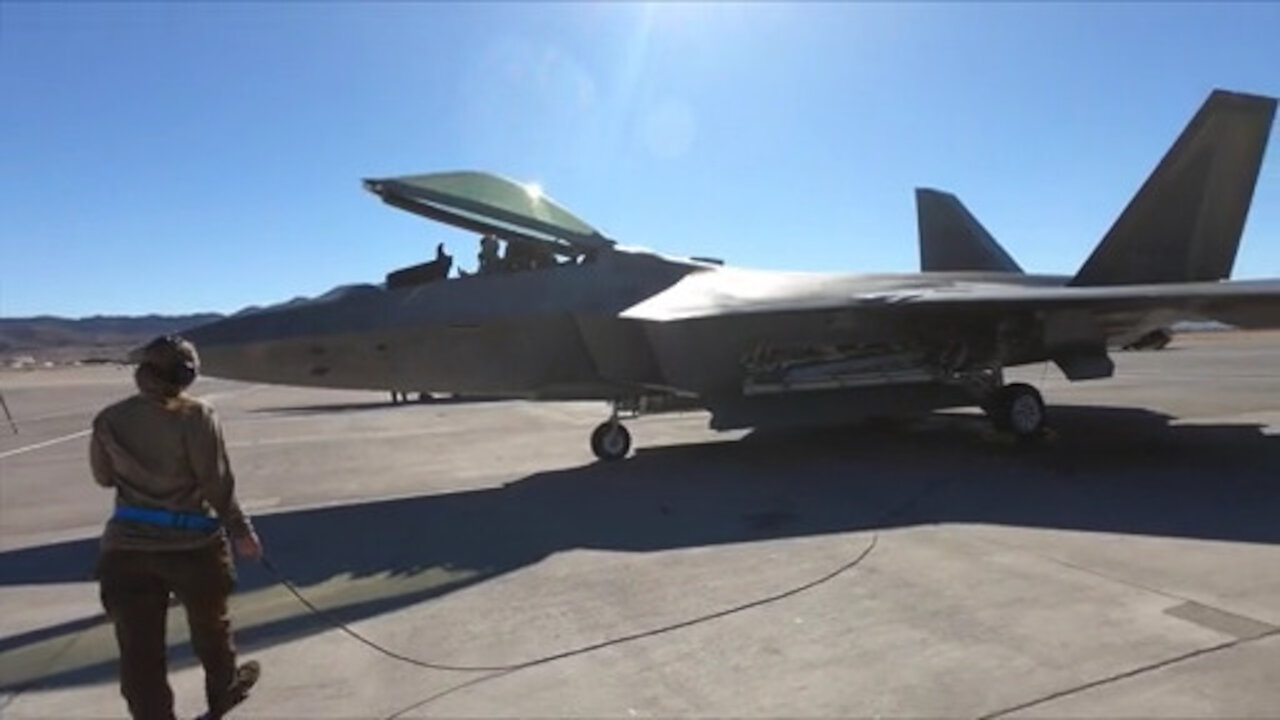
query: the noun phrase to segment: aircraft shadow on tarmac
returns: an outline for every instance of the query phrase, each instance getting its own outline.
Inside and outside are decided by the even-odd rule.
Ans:
[[[381,615],[538,563],[554,553],[580,548],[641,552],[926,524],[969,523],[1260,543],[1280,543],[1274,509],[1280,499],[1280,437],[1267,436],[1258,425],[1172,425],[1168,416],[1140,409],[1059,407],[1050,410],[1060,437],[1045,446],[1026,448],[993,443],[977,416],[938,416],[915,428],[752,434],[736,441],[641,449],[629,460],[533,474],[502,487],[265,515],[255,521],[274,562],[303,590],[331,580],[389,578],[386,594],[330,608],[334,616],[349,622]],[[97,538],[0,553],[0,586],[88,581]],[[331,629],[300,606],[288,617],[237,629],[239,646],[248,651]],[[68,664],[37,679],[42,688],[113,680],[115,656]],[[83,618],[0,640],[0,656],[82,631],[102,618]],[[392,582],[439,568],[473,571],[465,580],[410,590]],[[274,582],[262,568],[241,562],[240,592],[262,589]],[[174,647],[172,663],[192,663],[189,647]]]

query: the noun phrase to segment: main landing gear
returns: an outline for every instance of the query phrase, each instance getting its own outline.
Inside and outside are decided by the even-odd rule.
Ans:
[[[1045,436],[1047,429],[1047,412],[1042,396],[1036,388],[1026,383],[1002,384],[999,371],[979,377],[982,389],[973,387],[974,394],[981,398],[980,404],[996,430],[1009,434],[1021,441],[1037,440]],[[590,449],[599,460],[614,461],[625,458],[631,450],[632,441],[630,431],[620,422],[618,403],[614,402],[609,419],[597,426],[590,436]]]
[[[982,406],[997,430],[1010,433],[1020,440],[1032,440],[1043,436],[1046,426],[1047,415],[1043,399],[1040,394],[1033,386],[1023,383],[1013,383],[999,387],[992,392]]]
[[[1004,383],[1003,368],[1000,364],[994,363],[986,365],[973,367],[962,373],[957,373],[954,379],[962,383],[986,414],[995,430],[1012,435],[1019,441],[1037,440],[1045,436],[1047,429],[1047,412],[1042,396],[1035,387],[1025,383]]]

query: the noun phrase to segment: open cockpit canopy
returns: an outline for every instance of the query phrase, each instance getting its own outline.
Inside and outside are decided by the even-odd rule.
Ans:
[[[538,186],[521,184],[499,176],[475,171],[460,171],[364,180],[364,187],[388,204],[449,225],[510,240],[553,244],[558,254],[577,255],[612,246],[614,242],[543,194]]]

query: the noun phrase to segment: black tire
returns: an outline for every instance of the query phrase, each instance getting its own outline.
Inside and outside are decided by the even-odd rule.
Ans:
[[[631,437],[629,431],[622,424],[615,422],[604,422],[593,431],[590,441],[591,448],[596,457],[601,460],[618,460],[624,458],[629,453],[631,446]]]
[[[1023,383],[1015,383],[1002,387],[997,393],[988,412],[995,427],[999,430],[1010,433],[1023,440],[1035,439],[1042,436],[1046,427],[1047,415],[1042,396],[1033,386]]]

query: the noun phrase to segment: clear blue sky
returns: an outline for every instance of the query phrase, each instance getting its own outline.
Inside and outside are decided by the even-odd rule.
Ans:
[[[1213,86],[1280,96],[1280,3],[866,4],[389,3],[66,4],[0,3],[0,312],[1,316],[221,312],[323,292],[339,283],[379,282],[387,271],[425,259],[442,239],[466,268],[474,263],[475,237],[384,206],[359,186],[361,178],[454,169],[482,169],[541,184],[553,198],[620,241],[678,254],[719,256],[736,265],[810,270],[909,271],[918,268],[912,188],[921,184],[955,191],[1026,269],[1072,274]],[[1274,131],[1236,267],[1236,277],[1280,276],[1280,144]]]

